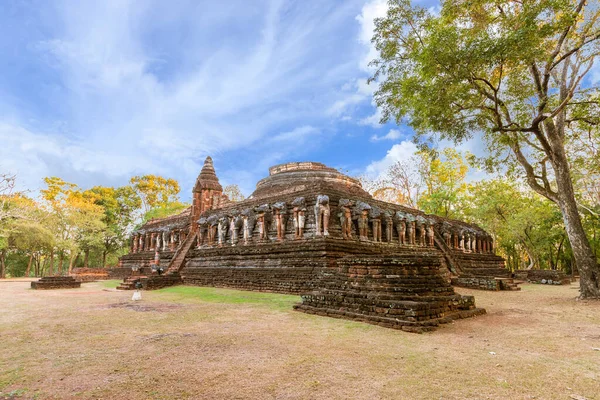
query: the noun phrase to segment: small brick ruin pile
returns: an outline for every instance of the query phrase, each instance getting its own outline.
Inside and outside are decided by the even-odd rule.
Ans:
[[[516,270],[513,275],[518,279],[525,280],[532,283],[544,284],[563,285],[567,285],[571,283],[570,277],[566,275],[563,271],[553,270]]]
[[[406,331],[419,333],[432,330],[441,324],[457,319],[470,317],[486,313],[484,309],[476,308],[473,296],[463,296],[456,294],[446,278],[445,268],[439,254],[404,254],[396,256],[351,256],[340,259],[335,267],[323,269],[318,284],[319,288],[311,293],[302,295],[302,303],[295,306],[296,310],[312,314],[354,320]]]
[[[41,290],[52,289],[59,289],[78,288],[81,286],[81,282],[79,282],[71,276],[54,276],[52,277],[44,277],[37,281],[31,282],[31,289]]]
[[[139,281],[142,285],[142,289],[147,290],[155,290],[163,288],[182,284],[183,282],[179,273],[175,273],[171,274],[165,275],[152,274],[147,276],[143,275],[138,275],[126,277],[122,283],[116,288],[119,290],[132,290],[136,289],[136,285]]]
[[[74,268],[70,275],[76,280],[80,282],[91,282],[101,280],[106,280],[110,279],[109,270],[102,268]]]

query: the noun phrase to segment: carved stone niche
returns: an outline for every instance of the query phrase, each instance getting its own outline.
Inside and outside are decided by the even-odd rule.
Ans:
[[[340,210],[338,214],[339,219],[342,232],[342,237],[345,239],[353,239],[353,234],[352,209],[354,202],[348,199],[340,199],[338,203]]]
[[[264,240],[268,240],[268,228],[270,220],[270,208],[268,204],[262,204],[264,205],[256,206],[254,210],[256,214],[256,222],[258,229],[259,237],[259,241]]]
[[[398,237],[398,240],[399,244],[405,244],[407,243],[406,236],[406,231],[407,227],[406,220],[406,215],[400,211],[398,211],[394,214],[393,219],[395,224]]]
[[[292,203],[293,211],[294,238],[299,239],[303,238],[304,232],[305,222],[305,218],[306,206],[304,197],[297,197]]]
[[[329,224],[330,211],[329,198],[327,195],[318,195],[316,201],[314,208],[315,218],[316,223],[315,226],[315,236],[328,236],[329,234],[328,230]]]
[[[281,241],[285,238],[285,234],[287,218],[287,207],[285,202],[276,202],[271,207],[273,211],[273,216],[275,224],[277,235],[277,239]]]
[[[386,242],[391,243],[393,239],[393,225],[392,212],[386,210],[382,212],[381,219],[382,223],[384,226],[385,238]]]
[[[236,245],[239,240],[239,231],[243,226],[243,217],[237,212],[233,212],[228,216],[229,220],[229,226],[230,242],[232,246]]]
[[[219,217],[216,215],[212,215],[207,218],[208,230],[208,244],[212,246],[215,242],[216,237],[217,239],[217,228],[219,220]]]
[[[252,209],[248,208],[242,211],[241,215],[243,222],[243,238],[244,244],[248,244],[252,237],[254,229],[256,222],[256,217]]]
[[[415,217],[411,214],[405,214],[407,223],[406,239],[407,243],[408,244],[412,245],[416,245],[416,222]]]
[[[373,235],[373,242],[382,242],[381,214],[381,210],[377,207],[372,207],[369,213],[369,218],[371,223]]]
[[[372,207],[368,204],[364,202],[358,201],[355,206],[353,210],[353,215],[354,219],[357,219],[357,222],[359,234],[359,239],[362,241],[368,241],[369,220],[368,216],[370,211]]]
[[[427,220],[422,216],[420,215],[416,217],[416,236],[418,239],[418,245],[425,247],[427,243],[426,236],[427,226],[426,228]]]
[[[218,221],[217,229],[218,237],[218,244],[219,246],[223,246],[226,242],[226,238],[228,230],[229,222],[229,221],[228,217],[224,215],[220,215]]]
[[[201,247],[204,243],[205,240],[207,240],[208,234],[207,229],[208,231],[208,222],[206,217],[202,217],[197,220],[198,227],[198,247]]]

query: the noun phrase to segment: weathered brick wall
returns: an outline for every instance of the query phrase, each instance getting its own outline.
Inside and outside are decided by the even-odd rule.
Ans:
[[[452,251],[452,256],[459,264],[464,276],[477,276],[482,277],[486,276],[491,277],[510,277],[510,272],[505,267],[505,260],[501,257],[494,254],[486,253],[487,254],[477,253],[467,253],[456,250]]]
[[[540,283],[560,285],[565,284],[570,284],[571,281],[569,276],[566,275],[563,271],[553,270],[518,270],[514,272],[516,278],[526,280],[533,283]]]
[[[315,288],[315,282],[319,277],[320,269],[329,266],[341,257],[352,254],[372,254],[376,255],[397,254],[399,246],[395,244],[362,242],[323,237],[301,240],[292,240],[280,242],[267,242],[256,244],[203,248],[191,252],[181,273],[185,284],[237,288],[250,290],[297,294],[306,292]],[[423,247],[412,246],[403,249],[403,254],[416,255],[423,254]],[[439,254],[435,248],[429,248],[429,252]],[[448,276],[444,270],[443,275]]]
[[[70,275],[80,282],[90,282],[100,280],[105,280],[110,279],[109,270],[104,268],[74,268]]]
[[[154,290],[181,284],[182,280],[178,273],[171,275],[152,275],[145,278],[141,280],[144,290]]]
[[[42,289],[57,289],[74,288],[78,288],[81,286],[81,282],[76,281],[73,277],[69,276],[59,276],[57,277],[44,277],[37,281],[31,282],[31,288],[39,290]]]
[[[452,285],[456,286],[461,287],[484,290],[497,291],[501,290],[501,282],[497,280],[492,276],[462,276],[458,277],[452,277]]]

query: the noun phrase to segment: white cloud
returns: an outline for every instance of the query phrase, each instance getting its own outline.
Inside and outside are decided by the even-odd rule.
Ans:
[[[384,158],[380,160],[371,162],[367,167],[365,171],[366,175],[376,179],[384,177],[387,171],[392,165],[398,161],[407,160],[414,155],[417,150],[417,146],[411,141],[405,140],[400,143],[393,145],[387,152]]]
[[[295,145],[303,142],[309,137],[320,133],[319,129],[309,125],[305,125],[297,128],[291,131],[281,133],[276,136],[271,140],[281,142],[287,141]]]
[[[380,122],[382,117],[382,112],[380,108],[376,108],[375,112],[373,114],[366,117],[360,120],[359,123],[361,125],[366,125],[370,126],[374,128],[380,128],[383,126]],[[375,107],[374,103],[373,104]]]
[[[402,135],[400,131],[396,129],[390,129],[390,131],[385,135],[380,136],[376,135],[374,135],[369,139],[373,142],[381,141],[386,140],[395,140],[399,139],[403,136]]]
[[[375,26],[375,19],[385,17],[389,7],[386,0],[371,0],[364,5],[360,14],[356,18],[360,25],[359,41],[366,46],[367,50],[362,58],[361,57],[360,65],[363,70],[372,74],[372,67],[369,67],[369,63],[373,60],[378,57],[377,50],[371,40],[374,34]]]
[[[372,0],[365,3],[362,8],[360,13],[355,18],[358,22],[360,26],[359,33],[357,39],[363,50],[358,61],[358,66],[362,72],[370,75],[375,71],[367,65],[378,56],[375,46],[371,43],[371,39],[374,33],[375,26],[374,19],[385,16],[388,8],[387,0]],[[347,114],[355,107],[364,103],[368,100],[371,100],[377,86],[377,82],[367,83],[367,77],[362,76],[344,84],[342,90],[345,95],[328,109],[328,113],[333,116],[346,120],[350,119]],[[375,127],[379,127],[378,111],[374,115],[357,121],[362,125],[369,125]]]
[[[159,173],[179,179],[183,186],[182,194],[187,196],[185,184],[192,184],[205,156],[211,154],[217,161],[230,151],[249,153],[265,138],[276,136],[280,148],[253,156],[261,160],[282,158],[289,147],[284,143],[320,139],[318,124],[332,114],[343,116],[346,108],[361,101],[358,94],[345,98],[348,93],[333,89],[354,78],[357,69],[355,53],[344,49],[357,47],[356,42],[338,44],[339,33],[357,12],[348,4],[326,8],[319,3],[297,6],[278,1],[240,11],[246,2],[214,7],[194,7],[178,3],[115,1],[74,3],[66,1],[56,3],[57,20],[52,23],[58,29],[36,45],[38,59],[58,82],[50,82],[61,89],[54,101],[64,113],[59,121],[51,119],[32,121],[22,114],[10,119],[0,110],[1,135],[0,164],[1,169],[18,169],[20,179],[30,187],[38,188],[44,175],[60,175],[82,185],[100,182],[123,184],[130,175],[141,173]],[[223,176],[236,160],[221,163]],[[58,133],[48,127],[61,125]],[[340,48],[340,53],[330,52],[333,47]]]

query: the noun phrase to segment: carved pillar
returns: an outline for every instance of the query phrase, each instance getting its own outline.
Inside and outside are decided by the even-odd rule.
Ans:
[[[460,233],[459,249],[463,251],[465,250],[465,238],[464,233]]]

